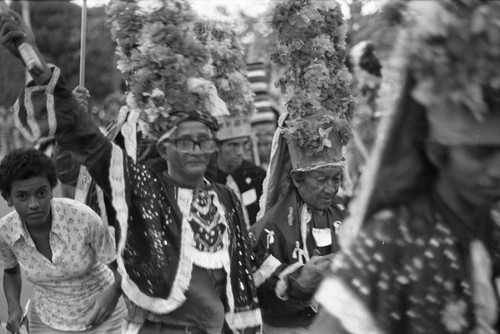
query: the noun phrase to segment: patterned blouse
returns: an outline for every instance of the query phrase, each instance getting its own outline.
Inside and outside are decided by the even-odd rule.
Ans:
[[[54,198],[51,205],[52,217],[52,229],[49,235],[49,240],[52,251],[52,262],[38,251],[25,225],[19,218],[18,214],[14,211],[0,219],[0,267],[12,268],[19,264],[25,277],[34,284],[34,306],[41,320],[47,325],[58,330],[69,331],[78,331],[86,328],[92,310],[94,298],[113,283],[114,276],[111,270],[104,264],[114,261],[116,257],[114,234],[111,228],[105,227],[100,218],[88,207],[71,199]]]

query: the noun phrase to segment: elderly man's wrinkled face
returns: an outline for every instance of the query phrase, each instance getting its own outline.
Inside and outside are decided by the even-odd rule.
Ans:
[[[294,173],[292,175],[292,180],[297,189],[299,194],[304,201],[306,203],[313,208],[319,210],[325,210],[330,206],[334,197],[337,193],[341,184],[342,178],[342,169],[334,166],[327,166],[313,171],[307,172],[301,177]]]
[[[500,145],[458,145],[447,147],[447,160],[441,164],[439,174],[440,176],[439,181],[446,191],[441,195],[449,196],[452,200],[456,201],[455,204],[461,206],[465,205],[474,207],[483,206],[489,206],[496,202],[500,201]]]
[[[196,179],[202,178],[208,166],[211,156],[216,149],[216,143],[214,135],[208,126],[198,121],[186,121],[179,124],[177,129],[171,137],[159,145],[159,151],[163,158],[167,160],[168,166],[168,173],[178,181],[185,183],[189,183]]]

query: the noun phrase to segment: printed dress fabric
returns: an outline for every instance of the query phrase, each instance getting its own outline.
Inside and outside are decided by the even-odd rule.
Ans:
[[[19,98],[18,124],[27,125],[31,106],[47,106],[31,111],[36,114],[35,120],[44,119],[57,124],[55,135],[57,142],[63,149],[70,151],[76,161],[86,166],[93,179],[112,203],[120,229],[118,268],[123,278],[122,287],[129,300],[138,307],[156,314],[167,314],[179,308],[186,300],[194,265],[207,269],[223,269],[227,275],[225,320],[231,329],[237,330],[260,325],[261,319],[251,269],[251,252],[239,201],[232,192],[223,186],[215,184],[206,184],[206,189],[196,193],[189,189],[182,189],[163,173],[137,163],[121,149],[106,138],[88,116],[75,108],[71,95],[55,68],[52,79],[47,87],[38,88],[45,93]],[[202,207],[208,203],[210,208],[207,212],[193,209]],[[28,83],[25,92],[29,93],[32,83]],[[217,237],[211,239],[211,232],[217,233]]]
[[[300,198],[295,189],[293,189],[271,208],[251,229],[257,237],[257,242],[254,248],[257,264],[257,270],[254,276],[258,290],[259,301],[262,309],[264,323],[277,327],[307,327],[315,316],[317,311],[315,303],[312,299],[314,292],[304,291],[295,282],[296,277],[300,274],[302,264],[315,255],[324,255],[335,253],[339,250],[337,235],[344,217],[344,207],[338,198],[334,199],[326,214],[326,226],[316,226],[314,217],[307,206]],[[330,245],[319,247],[311,232],[315,227],[323,229],[331,234]]]
[[[473,295],[474,285],[471,277],[473,269],[470,247],[473,240],[480,240],[488,251],[483,256],[492,258],[491,288],[498,283],[500,272],[500,226],[488,216],[478,218],[476,222],[465,222],[455,215],[436,193],[414,200],[410,203],[380,211],[369,220],[354,243],[336,259],[334,274],[326,279],[317,295],[318,300],[342,325],[348,333],[391,333],[395,334],[440,333],[495,333],[494,328],[485,329],[477,320]],[[491,295],[496,305],[498,298],[498,289],[491,289]]]
[[[55,198],[52,202],[52,227],[49,237],[49,241],[53,253],[52,262],[44,257],[37,249],[25,226],[15,211],[2,218],[0,222],[0,267],[11,268],[19,264],[22,270],[22,275],[29,281],[34,284],[34,293],[33,304],[40,319],[48,326],[63,331],[78,331],[86,329],[95,297],[112,284],[115,276],[105,263],[110,263],[116,259],[114,231],[105,226],[95,212],[83,204],[69,199]]]

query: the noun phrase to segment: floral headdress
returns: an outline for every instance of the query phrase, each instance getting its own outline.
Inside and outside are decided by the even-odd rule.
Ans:
[[[239,42],[238,37],[234,29],[230,23],[210,20],[196,22],[195,31],[199,40],[206,49],[211,57],[211,65],[214,70],[213,81],[220,97],[226,104],[230,115],[218,117],[220,128],[217,134],[218,140],[223,140],[250,135],[250,117],[255,111],[253,95],[249,81],[246,75],[246,66],[243,59],[243,49]]]
[[[284,135],[291,150],[293,164],[293,154],[298,153],[310,160],[320,156],[330,149],[338,151],[333,157],[338,163],[341,158],[341,147],[348,142],[350,135],[349,123],[352,117],[353,105],[349,88],[351,76],[344,63],[346,52],[346,25],[343,19],[340,5],[335,1],[309,0],[296,0],[286,1],[278,0],[272,16],[271,25],[278,33],[278,48],[272,55],[272,59],[280,68],[280,75],[278,82],[285,97],[285,105],[289,114]],[[332,135],[339,138],[332,141]]]
[[[476,122],[482,123],[487,115],[498,110],[500,99],[500,68],[498,64],[500,57],[500,26],[498,18],[500,17],[500,3],[496,1],[466,0],[447,0],[443,1],[413,1],[408,4],[407,28],[401,41],[401,57],[406,60],[406,67],[416,83],[411,93],[412,97],[429,111],[427,115],[431,128],[431,137],[448,145],[469,140],[473,143],[477,142],[477,138],[467,130]],[[492,128],[488,132],[499,133],[498,128]],[[471,120],[465,120],[466,115]],[[495,142],[497,138],[490,139]],[[483,134],[483,140],[487,139]]]
[[[197,38],[193,28],[197,18],[186,0],[139,0],[135,1],[113,0],[109,3],[108,10],[113,36],[117,43],[118,68],[123,74],[129,88],[127,104],[131,111],[137,113],[139,128],[148,137],[157,139],[171,133],[177,123],[184,118],[186,114],[201,113],[215,115],[228,113],[225,105],[218,97],[215,87],[209,80],[213,73],[210,64],[210,56],[206,49]]]

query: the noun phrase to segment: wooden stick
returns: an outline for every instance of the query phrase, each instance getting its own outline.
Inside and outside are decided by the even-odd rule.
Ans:
[[[87,16],[87,0],[83,0],[82,8],[81,27],[81,36],[80,59],[80,66],[79,85],[83,87],[85,87],[85,66],[86,44],[86,38]]]

